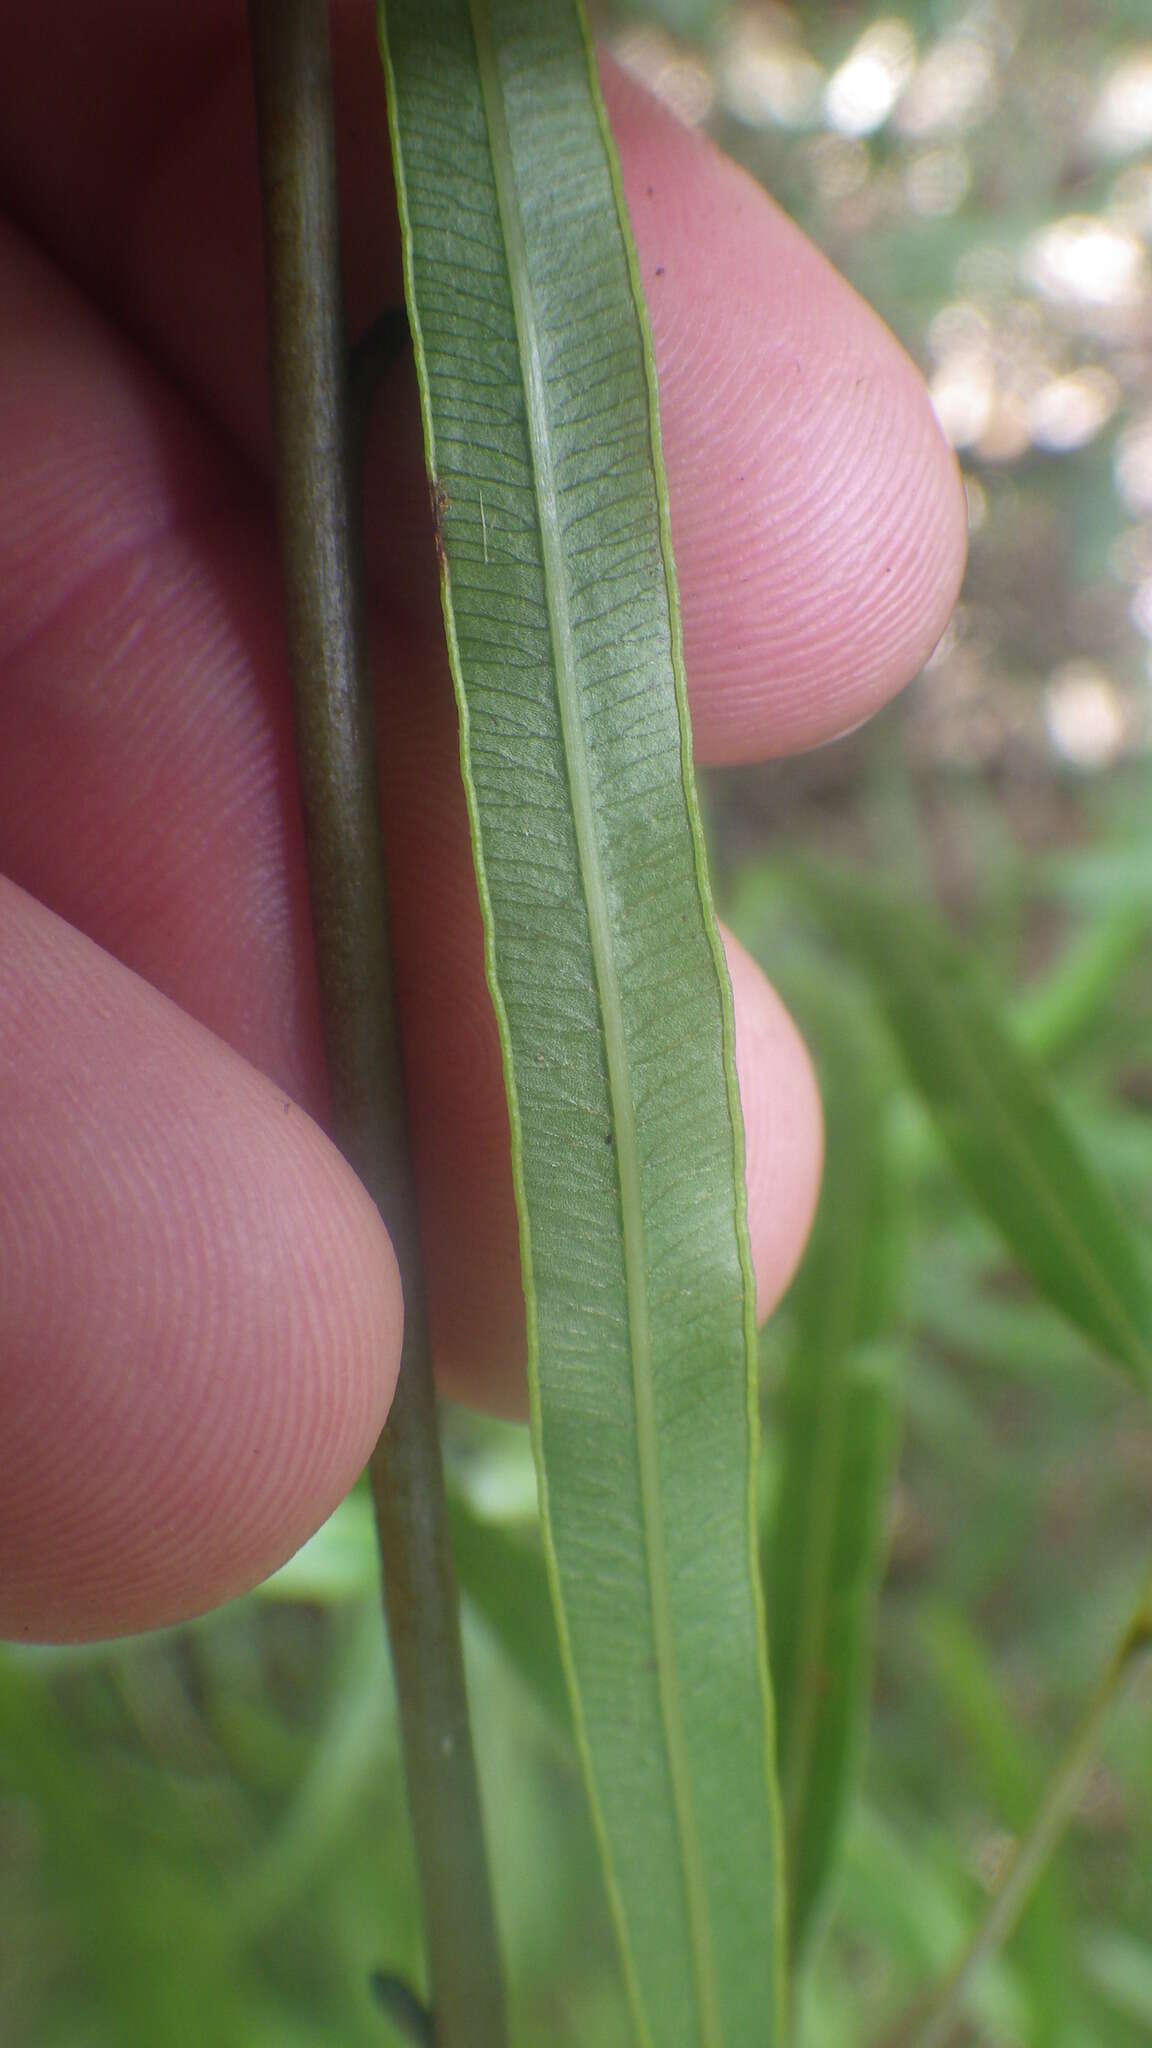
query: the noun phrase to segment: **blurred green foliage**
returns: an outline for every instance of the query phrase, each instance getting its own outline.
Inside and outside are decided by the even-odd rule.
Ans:
[[[920,889],[922,913],[989,976],[1004,1023],[1041,1063],[1077,1139],[1144,1242],[1152,1215],[1152,779],[1147,756],[1152,574],[1152,50],[1145,0],[1034,6],[991,0],[732,7],[723,0],[632,0],[599,10],[622,58],[749,165],[872,300],[921,362],[966,467],[972,514],[972,566],[957,620],[917,686],[865,731],[807,758],[713,779],[710,789],[721,907],[789,1000],[834,1081],[840,1016],[899,1189],[900,1245],[879,1225],[863,1254],[901,1362],[902,1447],[888,1502],[866,1761],[800,1999],[800,2048],[865,2048],[959,1952],[1137,1594],[1152,1546],[1152,1423],[1140,1394],[1034,1291],[963,1187],[887,1034],[868,973],[792,885],[797,852]],[[327,2048],[395,2039],[368,1986],[380,1966],[420,1979],[419,1930],[366,1502],[359,1493],[263,1593],[179,1633],[76,1652],[6,1649],[0,1669],[0,2035],[20,2048]],[[448,1422],[472,1687],[519,2045],[626,2048],[626,2024],[592,1841],[541,1612],[526,1434],[458,1413]],[[1145,1679],[1119,1712],[1076,1822],[1011,1945],[978,1989],[968,2038],[998,2048],[1135,2048],[1152,2037],[1152,1685]],[[763,1337],[768,1514],[780,1479],[777,1419],[813,1289],[802,1281]],[[860,1149],[860,1129],[830,1118],[833,1171]],[[508,1554],[527,1588],[522,1607],[499,1596]]]

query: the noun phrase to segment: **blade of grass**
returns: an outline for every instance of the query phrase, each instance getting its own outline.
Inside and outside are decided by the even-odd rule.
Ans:
[[[1038,985],[1027,990],[1013,1006],[1013,1021],[1017,1034],[1029,1050],[1047,1062],[1059,1058],[1075,1045],[1112,1001],[1117,984],[1145,948],[1150,922],[1149,905],[1122,900],[1086,922],[1047,977]]]
[[[814,1043],[827,1115],[825,1173],[815,1227],[794,1294],[798,1322],[780,1397],[781,1480],[764,1550],[789,1883],[789,1925],[794,1959],[801,1959],[814,1934],[836,1863],[863,1742],[873,1622],[882,1563],[885,1510],[897,1425],[893,1359],[875,1339],[892,1315],[891,1240],[900,1234],[891,1150],[883,1141],[887,1091],[843,1013],[802,1013],[809,1040]]]
[[[1038,1064],[1013,1037],[1002,1005],[970,956],[933,920],[914,908],[827,871],[806,871],[799,877],[802,889],[869,975],[912,1078],[968,1188],[1049,1301],[1147,1390],[1152,1386],[1152,1292],[1146,1260],[1126,1217],[1089,1158]]]
[[[892,1354],[877,1350],[844,1361],[835,1412],[822,1419],[818,1433],[827,1454],[812,1463],[820,1468],[817,1498],[808,1501],[809,1522],[794,1524],[790,1552],[810,1538],[813,1549],[802,1554],[800,1627],[788,1661],[772,1661],[782,1716],[788,1712],[787,1730],[779,1751],[785,1805],[791,1942],[794,1963],[800,1964],[816,1938],[835,1873],[864,1745],[876,1606],[883,1565],[885,1514],[898,1425],[894,1389],[899,1369]],[[783,1596],[771,1609],[774,1647],[785,1628]],[[796,1498],[786,1482],[781,1498],[781,1527]]]
[[[730,996],[708,891],[694,790],[650,344],[616,168],[583,21],[572,0],[389,0],[381,15],[407,284],[477,872],[511,1113],[543,1525],[570,1693],[639,2039],[655,2048],[770,2048],[784,2031],[779,1840],[755,1543],[754,1330]]]

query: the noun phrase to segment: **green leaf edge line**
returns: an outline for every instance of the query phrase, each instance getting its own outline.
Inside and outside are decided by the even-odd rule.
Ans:
[[[585,54],[591,96],[610,174],[640,335],[647,387],[650,442],[671,633],[672,666],[680,736],[682,781],[690,826],[698,892],[721,997],[723,1063],[733,1142],[735,1221],[743,1294],[749,1448],[745,1516],[758,1641],[758,1664],[765,1740],[764,1765],[773,1814],[774,1979],[778,1996],[773,2039],[785,2039],[785,1896],[783,1831],[775,1764],[774,1716],[767,1657],[767,1630],[758,1551],[759,1425],[754,1275],[748,1231],[744,1133],[736,1070],[733,998],[707,874],[703,831],[694,779],[682,636],[651,334],[615,144],[599,84],[593,39],[582,0],[572,0]],[[484,868],[477,803],[468,765],[469,718],[446,561],[441,560],[441,600],[460,729],[460,758],[483,926],[486,979],[497,1022],[510,1124],[513,1179],[527,1320],[527,1365],[544,1551],[580,1756],[634,2023],[647,2048],[655,2048],[642,2000],[595,1774],[555,1553],[540,1425],[539,1356],[530,1224],[523,1175],[522,1125],[506,1013],[497,980],[492,907]],[[379,46],[388,87],[388,121],[402,243],[403,268],[426,450],[435,474],[435,432],[414,278],[413,242],[403,158],[395,114],[397,93],[386,25],[387,0],[378,0]],[[706,1912],[701,1916],[698,1847],[695,1883],[686,1867],[687,1905],[695,1937],[693,1967],[706,2048],[724,2048],[715,1999]],[[507,204],[492,134],[494,65],[486,0],[468,0],[485,105],[499,208],[507,234]],[[685,1780],[679,1745],[669,1744],[669,1762],[683,1850],[684,1798],[691,1817],[691,1794]],[[637,1410],[650,1584],[653,1570],[651,1501],[638,1397]],[[668,1741],[667,1671],[652,1604],[665,1734]],[[615,1109],[617,1089],[605,1018],[606,1050]],[[524,390],[533,450],[537,450],[530,391]],[[627,1208],[621,1167],[621,1209],[628,1246]],[[511,284],[518,313],[522,295],[514,276]],[[584,832],[577,841],[584,870]],[[567,753],[569,719],[562,718]],[[631,1323],[633,1287],[628,1287]]]

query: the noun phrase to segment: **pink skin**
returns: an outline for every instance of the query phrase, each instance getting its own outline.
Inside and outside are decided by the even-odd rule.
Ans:
[[[56,1639],[98,1636],[175,1620],[240,1591],[290,1553],[331,1508],[362,1465],[392,1397],[403,1313],[394,1263],[377,1215],[328,1142],[268,491],[258,217],[242,0],[158,10],[149,0],[0,0],[5,89],[0,125],[0,870],[0,1453],[0,1631]],[[604,74],[655,332],[697,754],[718,763],[789,751],[853,726],[908,680],[943,629],[963,567],[962,496],[915,371],[885,330],[757,188],[606,66]],[[446,1392],[508,1410],[523,1404],[521,1308],[503,1101],[468,856],[409,369],[389,378],[374,426],[372,565],[398,961],[438,1368]],[[762,1314],[780,1297],[802,1248],[816,1195],[821,1141],[818,1101],[803,1045],[753,962],[729,941],[748,1144],[751,1229]],[[336,17],[348,288],[354,329],[395,289],[398,269],[368,0],[348,0]]]

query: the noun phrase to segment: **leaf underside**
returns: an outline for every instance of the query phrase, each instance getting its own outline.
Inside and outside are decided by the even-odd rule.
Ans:
[[[442,587],[493,999],[500,1027],[513,1138],[542,1518],[574,1718],[599,1834],[638,2037],[653,2048],[765,2048],[783,2038],[779,1832],[755,1548],[754,1330],[730,996],[708,891],[693,787],[651,358],[639,284],[584,24],[571,0],[388,0],[382,25],[409,303],[441,546]]]

